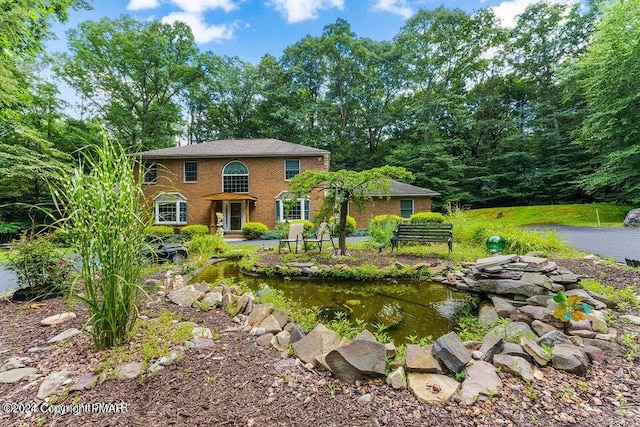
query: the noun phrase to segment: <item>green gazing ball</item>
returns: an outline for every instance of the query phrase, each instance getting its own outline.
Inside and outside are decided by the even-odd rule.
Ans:
[[[486,246],[490,253],[500,253],[504,250],[506,245],[506,241],[501,236],[495,235],[494,236],[490,236],[486,241]]]

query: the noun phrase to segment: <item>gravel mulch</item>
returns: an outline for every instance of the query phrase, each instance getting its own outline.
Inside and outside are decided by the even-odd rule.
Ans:
[[[144,309],[154,312],[168,309],[186,319],[218,331],[220,336],[213,350],[187,349],[183,357],[163,370],[140,380],[108,380],[89,390],[71,392],[60,397],[55,404],[123,402],[127,411],[121,413],[51,414],[13,414],[0,411],[0,426],[164,426],[411,426],[415,425],[458,426],[640,426],[640,359],[610,358],[600,365],[594,365],[584,378],[543,367],[543,379],[527,384],[507,373],[500,373],[504,386],[503,392],[487,401],[466,407],[453,399],[441,406],[421,403],[408,391],[395,391],[381,380],[367,381],[353,385],[341,384],[325,371],[309,371],[291,359],[283,358],[273,347],[256,345],[255,338],[241,332],[223,332],[228,328],[236,326],[227,312],[220,310],[204,312],[178,307],[155,293]],[[79,336],[49,350],[27,352],[34,347],[43,347],[49,338],[70,327],[81,327],[87,320],[87,311],[80,304],[70,307],[64,298],[46,300],[37,308],[0,301],[0,364],[14,356],[30,357],[29,366],[37,367],[44,376],[63,368],[77,376],[96,369],[101,355],[86,336]],[[605,265],[589,260],[559,260],[558,264],[618,288],[630,285],[640,288],[640,271]],[[30,383],[0,384],[0,403],[40,402],[36,396],[41,379]],[[61,325],[45,327],[39,325],[40,319],[71,309],[77,313],[77,318]],[[640,328],[616,319],[618,333],[640,333]],[[636,308],[629,313],[639,315]]]

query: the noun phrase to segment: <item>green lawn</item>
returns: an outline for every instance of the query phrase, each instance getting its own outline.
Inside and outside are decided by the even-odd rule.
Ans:
[[[518,226],[544,224],[583,226],[621,226],[626,215],[634,206],[616,205],[598,203],[592,204],[550,205],[495,208],[478,209],[465,211],[465,215],[471,219],[505,223]]]

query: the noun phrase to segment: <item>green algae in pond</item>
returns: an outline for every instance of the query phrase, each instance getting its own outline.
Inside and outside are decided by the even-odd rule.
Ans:
[[[210,283],[222,278],[233,278],[244,282],[255,292],[264,285],[282,291],[285,296],[305,307],[316,307],[330,311],[343,310],[350,320],[360,319],[366,323],[371,331],[376,331],[372,324],[381,323],[389,326],[387,332],[396,344],[404,344],[409,336],[423,337],[430,336],[436,338],[453,330],[457,326],[455,319],[460,310],[470,304],[468,294],[455,291],[444,285],[433,282],[402,280],[349,281],[311,278],[254,277],[242,274],[235,262],[221,262],[204,268],[193,280],[194,283],[205,281]]]

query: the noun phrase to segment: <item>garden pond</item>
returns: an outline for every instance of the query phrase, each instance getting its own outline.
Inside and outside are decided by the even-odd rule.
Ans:
[[[323,320],[331,320],[339,312],[344,312],[353,324],[357,318],[365,322],[369,331],[376,332],[376,325],[385,325],[387,334],[397,344],[407,343],[407,337],[413,336],[418,338],[430,336],[436,338],[457,328],[456,318],[465,307],[469,307],[472,302],[469,294],[456,291],[442,284],[423,280],[401,280],[349,281],[333,279],[309,278],[256,277],[243,274],[237,264],[232,261],[223,261],[204,268],[190,283],[204,282],[212,283],[221,278],[233,278],[236,282],[242,281],[258,295],[265,286],[281,291],[285,297],[305,307],[318,307]]]

